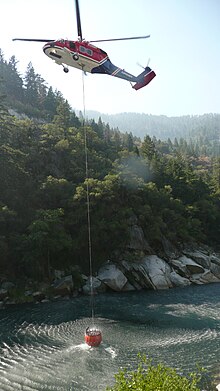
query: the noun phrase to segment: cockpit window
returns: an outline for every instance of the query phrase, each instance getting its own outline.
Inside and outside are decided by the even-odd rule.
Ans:
[[[69,43],[70,49],[71,49],[75,50],[76,48],[75,43],[73,41],[69,41]]]

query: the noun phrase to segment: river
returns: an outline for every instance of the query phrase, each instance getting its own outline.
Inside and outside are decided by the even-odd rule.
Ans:
[[[96,325],[102,329],[103,343],[97,348],[89,348],[83,341],[85,328],[90,325],[90,298],[85,296],[67,300],[60,300],[48,303],[14,306],[0,310],[0,391],[33,391],[43,390],[66,391],[77,390],[104,391],[106,386],[114,384],[114,375],[120,367],[136,365],[138,352],[144,353],[156,362],[162,362],[179,370],[186,373],[195,369],[197,363],[203,366],[213,373],[217,372],[220,358],[220,283],[200,286],[192,286],[185,288],[178,288],[165,291],[145,291],[120,294],[114,293],[100,295],[95,298]]]

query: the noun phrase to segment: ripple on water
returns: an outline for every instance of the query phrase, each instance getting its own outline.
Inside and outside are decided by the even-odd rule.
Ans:
[[[217,368],[220,355],[220,313],[219,286],[213,287],[207,287],[152,293],[151,292],[127,295],[104,295],[97,298],[100,317],[96,319],[97,327],[102,328],[103,342],[99,348],[90,348],[84,342],[84,332],[91,320],[85,317],[85,308],[88,308],[89,298],[76,299],[72,302],[60,302],[54,304],[29,307],[28,311],[12,309],[1,312],[0,327],[0,391],[36,391],[45,390],[64,391],[105,390],[106,385],[111,385],[118,368],[136,364],[138,351],[152,357],[156,362],[161,361],[169,365],[185,371],[196,369],[196,362],[212,370]]]
[[[117,352],[113,347],[103,344],[98,348],[92,348],[82,342],[84,337],[84,331],[90,320],[85,319],[53,326],[41,324],[42,325],[23,324],[17,330],[16,334],[17,338],[21,337],[22,341],[22,345],[17,343],[10,345],[5,344],[2,348],[0,366],[0,373],[1,391],[14,390],[21,390],[25,391],[34,390],[69,390],[67,389],[82,390],[97,389],[97,378],[94,385],[94,373],[100,377],[100,389],[104,390],[106,385],[106,378],[109,378],[109,384],[112,380],[112,375],[109,376],[108,365],[109,359],[113,360],[117,356]],[[113,324],[104,320],[97,320],[97,327],[100,323],[104,328],[106,324]],[[85,380],[85,373],[87,374],[86,384],[82,385]],[[103,374],[105,380],[102,381]]]

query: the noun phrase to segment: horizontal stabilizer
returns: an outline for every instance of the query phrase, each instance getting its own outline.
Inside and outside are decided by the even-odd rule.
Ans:
[[[149,84],[154,77],[156,76],[155,72],[148,67],[146,68],[146,72],[144,72],[140,75],[138,76],[142,76],[138,79],[140,80],[132,87],[136,90],[138,90],[143,87]]]

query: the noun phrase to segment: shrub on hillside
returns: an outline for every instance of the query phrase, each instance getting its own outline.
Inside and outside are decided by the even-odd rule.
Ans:
[[[115,385],[111,388],[107,387],[106,391],[200,391],[199,384],[201,380],[201,373],[190,373],[188,377],[178,374],[176,370],[168,367],[163,364],[153,365],[151,360],[149,360],[144,357],[139,357],[140,359],[137,370],[129,371],[126,369],[120,370],[115,376]]]

